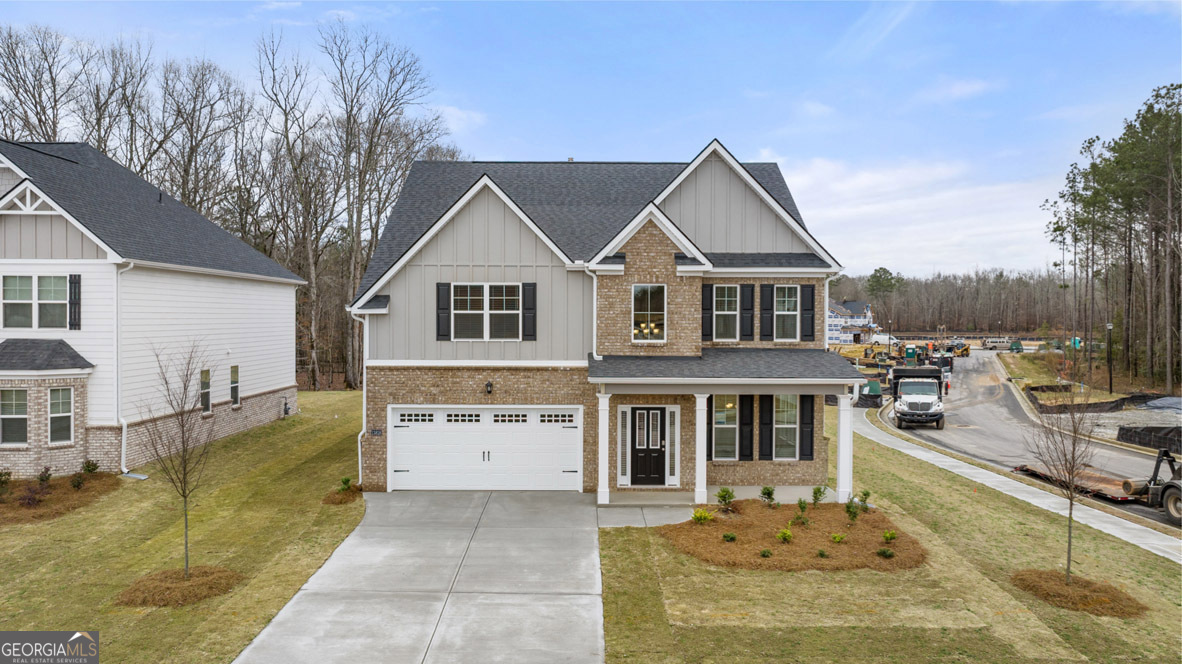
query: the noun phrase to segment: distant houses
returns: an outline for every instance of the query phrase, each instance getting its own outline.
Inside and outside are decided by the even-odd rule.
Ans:
[[[831,344],[846,344],[869,343],[870,337],[878,327],[874,322],[871,308],[868,302],[859,300],[846,300],[839,302],[831,298],[828,301],[828,311],[826,329],[827,342]]]

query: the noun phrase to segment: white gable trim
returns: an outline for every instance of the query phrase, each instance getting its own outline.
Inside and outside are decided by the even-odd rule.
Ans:
[[[55,215],[63,217],[106,253],[106,262],[115,263],[123,262],[123,259],[84,225],[37,187],[31,180],[26,179],[0,198],[0,215]],[[2,208],[15,200],[21,206],[20,199],[26,194],[32,194],[40,198],[42,202],[50,207],[51,211],[31,210],[3,210]]]
[[[26,173],[18,167],[0,152],[0,165],[8,168],[18,175],[20,179],[25,180],[29,179]]]
[[[682,232],[654,202],[650,202],[587,264],[591,270],[616,271],[622,270],[623,266],[613,264],[609,265],[600,265],[601,260],[616,253],[647,223],[651,221],[684,253],[700,261],[703,266],[682,266],[694,272],[699,272],[712,269],[713,265],[699,248]]]
[[[537,235],[566,266],[571,266],[573,262],[486,173],[424,233],[366,292],[354,300],[354,304],[366,301],[379,291],[385,284],[426,246],[474,197],[486,188],[493,192],[507,206],[517,215],[519,219]]]
[[[839,267],[840,263],[793,217],[780,204],[721,143],[718,139],[714,139],[653,201],[660,206],[668,196],[699,166],[711,155],[716,154],[733,169],[758,196],[796,233],[804,240],[814,252],[826,260],[834,267]]]

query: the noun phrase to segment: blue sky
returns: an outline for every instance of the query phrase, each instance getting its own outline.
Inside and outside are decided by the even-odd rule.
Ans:
[[[48,24],[72,35],[100,39],[134,33],[151,39],[161,55],[210,57],[251,81],[256,38],[274,28],[307,53],[314,54],[317,22],[338,19],[371,25],[420,55],[436,87],[429,103],[447,117],[455,142],[475,159],[688,161],[715,136],[742,160],[778,160],[811,230],[856,275],[882,264],[911,275],[992,267],[1042,267],[1055,257],[1042,232],[1048,217],[1037,206],[1058,191],[1064,173],[1086,136],[1115,136],[1155,86],[1182,80],[1182,21],[1178,2],[834,3],[296,3],[6,3],[6,22]]]

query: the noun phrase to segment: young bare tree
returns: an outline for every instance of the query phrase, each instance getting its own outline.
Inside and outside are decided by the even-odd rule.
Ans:
[[[1077,393],[1077,385],[1069,384],[1071,391],[1067,393],[1067,401],[1060,406],[1057,412],[1039,412],[1039,419],[1027,441],[1028,450],[1039,463],[1058,493],[1068,501],[1066,583],[1071,584],[1072,543],[1073,539],[1074,507],[1082,492],[1081,485],[1092,464],[1095,451],[1091,435],[1094,428],[1095,415],[1087,410],[1088,401],[1085,395]]]
[[[213,421],[203,417],[203,406],[207,405],[208,393],[202,391],[210,376],[202,372],[212,369],[201,345],[195,342],[187,347],[170,352],[156,350],[158,399],[141,406],[141,415],[146,419],[145,434],[151,459],[182,501],[184,525],[184,579],[190,579],[189,527],[189,509],[192,496],[199,489],[212,446]]]

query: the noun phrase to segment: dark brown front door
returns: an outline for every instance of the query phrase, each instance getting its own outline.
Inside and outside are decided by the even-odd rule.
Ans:
[[[666,408],[632,408],[631,419],[631,456],[632,468],[631,481],[632,485],[665,485],[666,425]]]

